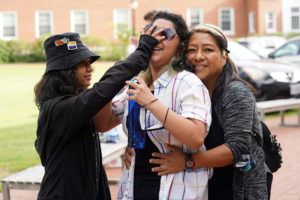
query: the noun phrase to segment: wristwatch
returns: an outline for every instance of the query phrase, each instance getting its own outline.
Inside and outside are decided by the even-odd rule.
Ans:
[[[188,171],[193,171],[195,167],[195,164],[191,154],[190,153],[186,153],[185,158],[185,169]]]

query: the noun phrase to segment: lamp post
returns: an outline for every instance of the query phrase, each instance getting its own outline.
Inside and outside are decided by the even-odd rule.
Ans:
[[[131,0],[130,9],[131,7],[132,13],[132,27],[133,31],[132,35],[135,36],[135,12],[138,7],[138,3],[137,0]]]

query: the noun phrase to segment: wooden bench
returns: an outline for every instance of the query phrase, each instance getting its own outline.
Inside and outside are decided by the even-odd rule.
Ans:
[[[2,186],[3,200],[10,200],[10,189],[34,190],[39,190],[42,179],[44,175],[44,167],[41,165],[37,165],[32,167],[31,167],[17,173],[11,175],[1,180]],[[126,143],[101,143],[102,156],[102,160],[104,165],[117,158],[122,157],[125,151],[125,149],[127,145]],[[108,181],[111,184],[118,184],[118,180],[113,179]]]
[[[257,102],[257,105],[258,111],[260,115],[261,120],[263,120],[266,113],[275,112],[280,112],[281,124],[281,125],[290,126],[300,126],[300,99],[292,98],[288,99],[273,100],[269,101]],[[284,120],[284,111],[289,110],[291,109],[298,109],[298,122],[295,124],[286,124]]]

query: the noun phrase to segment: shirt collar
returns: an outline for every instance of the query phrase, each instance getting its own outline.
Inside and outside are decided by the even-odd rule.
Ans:
[[[154,87],[157,87],[161,85],[161,86],[166,87],[167,87],[167,86],[171,81],[174,76],[172,75],[174,74],[170,74],[170,73],[167,69],[154,83]]]

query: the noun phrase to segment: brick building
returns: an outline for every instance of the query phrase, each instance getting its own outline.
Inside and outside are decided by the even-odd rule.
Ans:
[[[78,32],[82,35],[96,35],[111,41],[116,39],[116,32],[120,30],[124,26],[130,29],[134,26],[138,32],[145,24],[143,18],[144,14],[149,11],[154,9],[171,11],[182,15],[190,26],[200,23],[210,23],[220,26],[229,37],[236,37],[245,36],[253,34],[272,34],[278,32],[282,32],[282,18],[281,13],[283,0],[191,0],[136,0],[139,6],[134,10],[131,6],[132,0],[37,0],[0,0],[0,39],[8,40],[13,39],[23,39],[31,42],[45,33],[58,33],[72,31]]]

